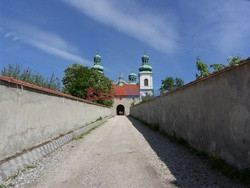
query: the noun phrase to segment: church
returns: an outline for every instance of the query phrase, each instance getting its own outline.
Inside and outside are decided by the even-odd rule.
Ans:
[[[128,81],[126,81],[123,77],[122,73],[120,73],[120,75],[117,81],[113,83],[113,87],[115,94],[114,103],[112,108],[113,114],[120,115],[129,115],[130,113],[130,109],[131,105],[133,105],[141,101],[143,97],[148,96],[153,96],[154,92],[153,87],[153,75],[152,68],[149,64],[149,56],[144,53],[144,54],[141,59],[142,63],[138,70],[139,70],[138,77],[138,83],[137,80],[137,74],[136,74],[132,71],[128,76]],[[98,71],[103,74],[104,73],[104,69],[102,65],[101,64],[101,56],[97,54],[94,58],[94,64],[91,69],[97,70]]]

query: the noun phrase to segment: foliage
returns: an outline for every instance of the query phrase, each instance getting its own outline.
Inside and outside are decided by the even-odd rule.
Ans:
[[[215,70],[213,71],[218,71],[223,69],[227,66],[223,64],[213,64],[209,66]]]
[[[230,56],[227,60],[229,64],[229,66],[235,66],[240,63],[241,58],[239,55],[235,57]]]
[[[13,77],[13,78],[17,79],[33,84],[50,89],[57,90],[55,91],[60,91],[61,89],[61,83],[58,77],[56,77],[53,73],[50,78],[45,78],[40,74],[36,72],[32,72],[32,70],[28,68],[23,69],[21,65],[17,64],[9,64],[7,68],[5,67],[1,70],[1,74],[5,76]]]
[[[163,83],[161,83],[162,85],[160,89],[160,91],[162,94],[168,91],[170,91],[176,88],[184,85],[184,81],[180,78],[178,78],[178,77],[174,79],[173,77],[166,77],[166,79],[161,81]]]
[[[100,117],[95,120],[97,121],[101,121],[102,119],[101,115]]]
[[[147,94],[144,96],[142,96],[142,101],[141,102],[143,103],[148,101],[154,97],[154,96]]]
[[[63,92],[80,98],[86,99],[88,94],[87,89],[90,88],[96,89],[96,92],[93,93],[93,95],[98,96],[98,90],[103,91],[103,96],[107,98],[107,91],[112,89],[113,87],[112,81],[108,78],[106,77],[102,74],[95,70],[92,70],[87,67],[77,64],[73,64],[73,65],[65,69],[65,76],[64,76],[62,81],[64,85],[63,90]],[[113,102],[113,100],[107,100],[103,98],[98,99],[100,100],[92,100],[93,102],[97,102],[97,103],[109,106],[112,106]]]
[[[131,107],[135,106],[135,102],[134,100],[131,104]]]
[[[210,73],[210,72],[207,65],[203,63],[199,57],[197,57],[196,66],[198,71],[200,71],[200,75],[196,74],[196,79],[200,79],[201,78],[209,75]]]
[[[175,80],[175,85],[176,89],[178,87],[180,87],[184,85],[184,81],[180,78],[177,77]]]

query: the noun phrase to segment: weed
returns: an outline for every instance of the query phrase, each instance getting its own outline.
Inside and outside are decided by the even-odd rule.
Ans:
[[[103,122],[98,125],[89,130],[88,131],[76,136],[71,139],[74,140],[78,140],[84,138],[84,136],[88,135],[90,132],[94,130],[106,122]]]
[[[15,185],[16,184],[10,183],[9,183],[7,187],[14,187]]]
[[[102,119],[101,115],[100,117],[95,120],[97,121],[101,121]]]
[[[25,165],[24,168],[27,169],[32,169],[37,167],[34,165]]]
[[[18,175],[18,172],[10,176],[6,179],[6,181],[15,179]]]

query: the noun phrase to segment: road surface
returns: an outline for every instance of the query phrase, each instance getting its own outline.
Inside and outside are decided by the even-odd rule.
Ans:
[[[22,177],[23,182],[21,187],[39,187],[44,188],[49,187],[57,188],[62,188],[105,187],[103,188],[114,187],[122,188],[125,187],[141,187],[143,188],[150,187],[236,187],[240,185],[236,185],[219,173],[210,169],[205,163],[196,156],[191,155],[187,150],[168,141],[167,138],[149,129],[133,119],[125,116],[115,116],[83,138],[69,143],[51,155],[59,156],[57,160],[48,160],[35,178],[29,179],[29,175]],[[25,182],[26,177],[30,180]]]

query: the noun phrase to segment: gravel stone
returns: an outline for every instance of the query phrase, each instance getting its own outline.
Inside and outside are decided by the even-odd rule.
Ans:
[[[106,123],[81,139],[73,141],[67,144],[33,164],[36,168],[30,168],[19,172],[18,176],[5,182],[4,185],[11,187],[32,187],[40,187],[44,188],[48,187],[59,188],[68,187],[72,188],[76,187],[117,187],[121,188],[126,187],[186,187],[242,187],[240,185],[227,178],[220,173],[211,169],[205,162],[185,149],[171,142],[165,137],[160,134],[149,129],[137,121],[129,117],[123,116],[115,116]]]

